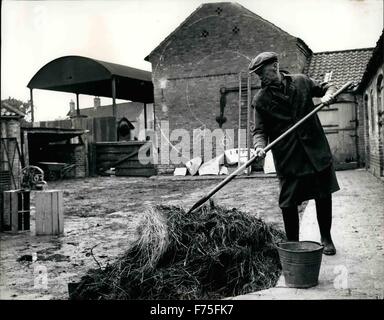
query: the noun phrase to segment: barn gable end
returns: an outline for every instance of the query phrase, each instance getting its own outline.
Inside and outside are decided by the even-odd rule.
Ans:
[[[156,47],[145,59],[152,63],[153,79],[161,77],[173,78],[219,74],[235,73],[246,70],[249,62],[257,53],[264,51],[275,51],[279,53],[282,67],[293,72],[301,72],[305,66],[311,53],[310,49],[299,39],[291,35],[247,9],[236,3],[220,2],[204,4],[198,8],[177,28]],[[209,69],[204,68],[209,63]]]

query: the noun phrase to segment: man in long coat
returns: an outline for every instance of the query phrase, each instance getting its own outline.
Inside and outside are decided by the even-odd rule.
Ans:
[[[271,149],[277,174],[280,184],[279,206],[282,211],[287,240],[294,241],[299,241],[299,228],[298,205],[306,200],[315,199],[318,221],[321,237],[321,241],[324,246],[324,254],[331,255],[335,254],[336,250],[331,237],[332,211],[332,193],[340,189],[336,177],[332,161],[332,156],[330,148],[317,113],[307,120],[293,132],[284,138]],[[328,84],[320,84],[303,74],[289,74],[279,70],[278,55],[273,52],[263,52],[254,58],[249,66],[249,72],[257,74],[261,80],[262,88],[254,97],[252,105],[255,110],[255,125],[252,131],[254,147],[256,152],[261,158],[265,157],[264,147],[286,131],[307,114],[315,108],[311,97],[322,97],[321,101],[328,106],[332,101],[332,95],[335,91],[335,87]]]

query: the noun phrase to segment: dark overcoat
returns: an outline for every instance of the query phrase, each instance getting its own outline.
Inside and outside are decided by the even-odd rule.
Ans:
[[[281,135],[307,114],[315,108],[312,97],[322,97],[326,92],[331,93],[335,92],[335,87],[325,84],[321,85],[307,76],[302,74],[289,74],[281,73],[284,80],[281,85],[270,85],[263,87],[253,99],[252,105],[255,109],[255,124],[251,131],[255,148],[259,146],[264,148],[268,142],[271,142]],[[295,177],[321,171],[328,167],[332,162],[332,156],[330,148],[323,129],[317,114],[315,114],[300,126],[292,133],[283,139],[272,148],[272,152],[277,175],[280,177]]]

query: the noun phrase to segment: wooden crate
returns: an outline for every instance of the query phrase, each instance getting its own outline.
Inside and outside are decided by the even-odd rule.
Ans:
[[[63,190],[45,190],[43,191],[39,191],[35,193],[36,197],[35,211],[36,227],[36,235],[59,235],[64,233],[64,221],[63,198]]]
[[[16,232],[22,230],[30,230],[30,192],[22,190],[9,190],[3,192],[3,199],[2,222],[2,226],[3,230],[8,231]]]
[[[0,170],[0,207],[2,211],[0,213],[0,231],[4,231],[3,220],[4,205],[3,198],[3,192],[11,189],[11,175],[10,171],[6,170]]]

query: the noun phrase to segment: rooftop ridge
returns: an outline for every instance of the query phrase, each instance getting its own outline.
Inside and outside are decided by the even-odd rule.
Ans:
[[[313,52],[314,55],[323,54],[341,53],[346,52],[363,51],[370,51],[374,49],[374,47],[367,47],[363,48],[347,49],[331,51],[327,51]]]

